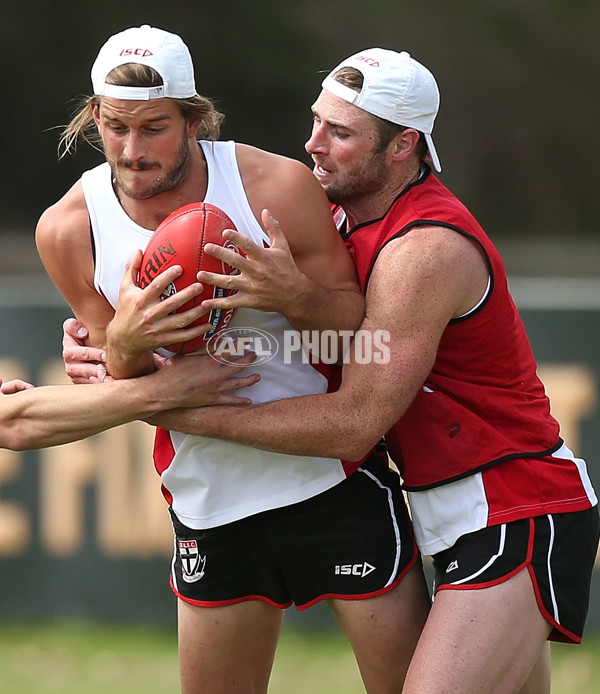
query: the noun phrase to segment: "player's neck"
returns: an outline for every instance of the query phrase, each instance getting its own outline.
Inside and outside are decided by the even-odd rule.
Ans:
[[[377,190],[343,203],[343,207],[348,219],[349,228],[384,217],[401,192],[414,183],[419,177],[420,167],[410,166],[399,177],[390,176],[387,183]]]

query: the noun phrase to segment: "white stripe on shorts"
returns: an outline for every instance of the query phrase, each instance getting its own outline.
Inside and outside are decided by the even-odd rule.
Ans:
[[[549,589],[552,601],[554,615],[554,619],[560,624],[558,608],[553,581],[551,566],[551,558],[555,536],[555,530],[553,518],[550,514],[547,517],[549,522],[550,530],[550,537],[548,551],[547,561],[548,577]]]
[[[379,479],[368,470],[361,467],[360,466],[356,472],[361,472],[367,475],[376,482],[378,486],[386,491],[388,500],[388,504],[390,511],[390,515],[392,522],[396,539],[396,546],[397,548],[394,565],[392,572],[385,585],[385,587],[389,586],[395,579],[397,573],[401,555],[401,538],[394,507],[393,501],[392,490],[388,487],[383,485]]]
[[[486,564],[477,571],[470,575],[462,579],[450,583],[450,585],[458,585],[469,581],[475,578],[487,570],[502,554],[504,550],[506,537],[506,524],[499,525],[500,531],[500,539],[497,553],[492,556]]]

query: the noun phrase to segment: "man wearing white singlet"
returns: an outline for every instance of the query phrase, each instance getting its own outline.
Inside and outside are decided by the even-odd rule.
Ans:
[[[197,283],[163,301],[159,300],[179,270],[171,267],[142,290],[135,285],[142,252],[158,223],[181,205],[202,201],[222,207],[237,227],[236,243],[247,255],[229,304],[240,307],[229,328],[266,330],[281,343],[287,330],[355,331],[365,312],[353,262],[333,224],[326,197],[307,166],[240,143],[216,141],[221,117],[209,100],[196,94],[193,65],[187,48],[178,36],[144,25],[113,35],[102,47],[92,67],[93,96],[85,101],[63,133],[63,146],[71,148],[79,136],[99,142],[107,161],[86,173],[61,200],[42,214],[36,234],[39,252],[49,274],[87,331],[87,348],[105,351],[107,374],[116,379],[148,373],[154,368],[156,349],[202,335],[209,326],[189,327],[205,310],[204,305],[180,315],[173,312],[202,291]],[[353,648],[366,688],[373,694],[399,692],[428,609],[428,597],[397,474],[390,468],[385,450],[376,442],[361,459],[350,462],[336,456],[305,456],[267,451],[183,431],[175,421],[156,433],[155,461],[176,534],[170,584],[178,598],[181,681],[184,694],[266,692],[285,607],[295,604],[300,610],[327,599]],[[283,353],[256,367],[237,395],[259,402],[325,392],[336,383],[335,366],[327,373],[302,359],[300,351],[288,362]]]

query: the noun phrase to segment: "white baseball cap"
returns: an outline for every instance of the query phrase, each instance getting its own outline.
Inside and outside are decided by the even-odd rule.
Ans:
[[[91,76],[94,94],[128,100],[147,100],[166,97],[180,99],[196,96],[193,62],[188,48],[179,36],[148,25],[137,27],[133,27],[111,36],[101,48],[91,70]],[[132,87],[107,84],[106,77],[114,68],[127,63],[138,63],[154,68],[162,78],[163,85],[154,87]]]
[[[323,89],[344,100],[372,114],[401,126],[411,127],[423,133],[425,138],[434,168],[440,173],[441,165],[431,136],[440,101],[439,91],[435,79],[430,71],[404,51],[399,53],[394,51],[380,48],[371,48],[360,52],[342,61],[322,82]],[[334,75],[343,67],[353,67],[363,74],[364,82],[360,92],[342,84],[334,79]]]

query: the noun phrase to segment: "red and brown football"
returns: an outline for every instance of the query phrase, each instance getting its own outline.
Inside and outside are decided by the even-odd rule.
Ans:
[[[165,291],[163,298],[167,297],[196,281],[196,274],[200,270],[229,275],[238,273],[237,269],[204,252],[205,243],[221,245],[241,253],[233,243],[223,240],[222,231],[226,229],[235,229],[233,222],[222,209],[207,203],[192,203],[177,209],[164,219],[154,232],[144,253],[138,281],[140,287],[145,287],[157,276],[170,267],[177,264],[183,268],[182,274]],[[205,336],[188,341],[167,346],[168,350],[175,353],[186,353],[199,350],[218,332],[228,326],[237,309],[214,309],[201,317],[193,324],[211,323],[211,328]],[[192,301],[187,302],[178,311],[185,311],[207,299],[228,296],[235,292],[217,286],[204,285],[204,291]]]

